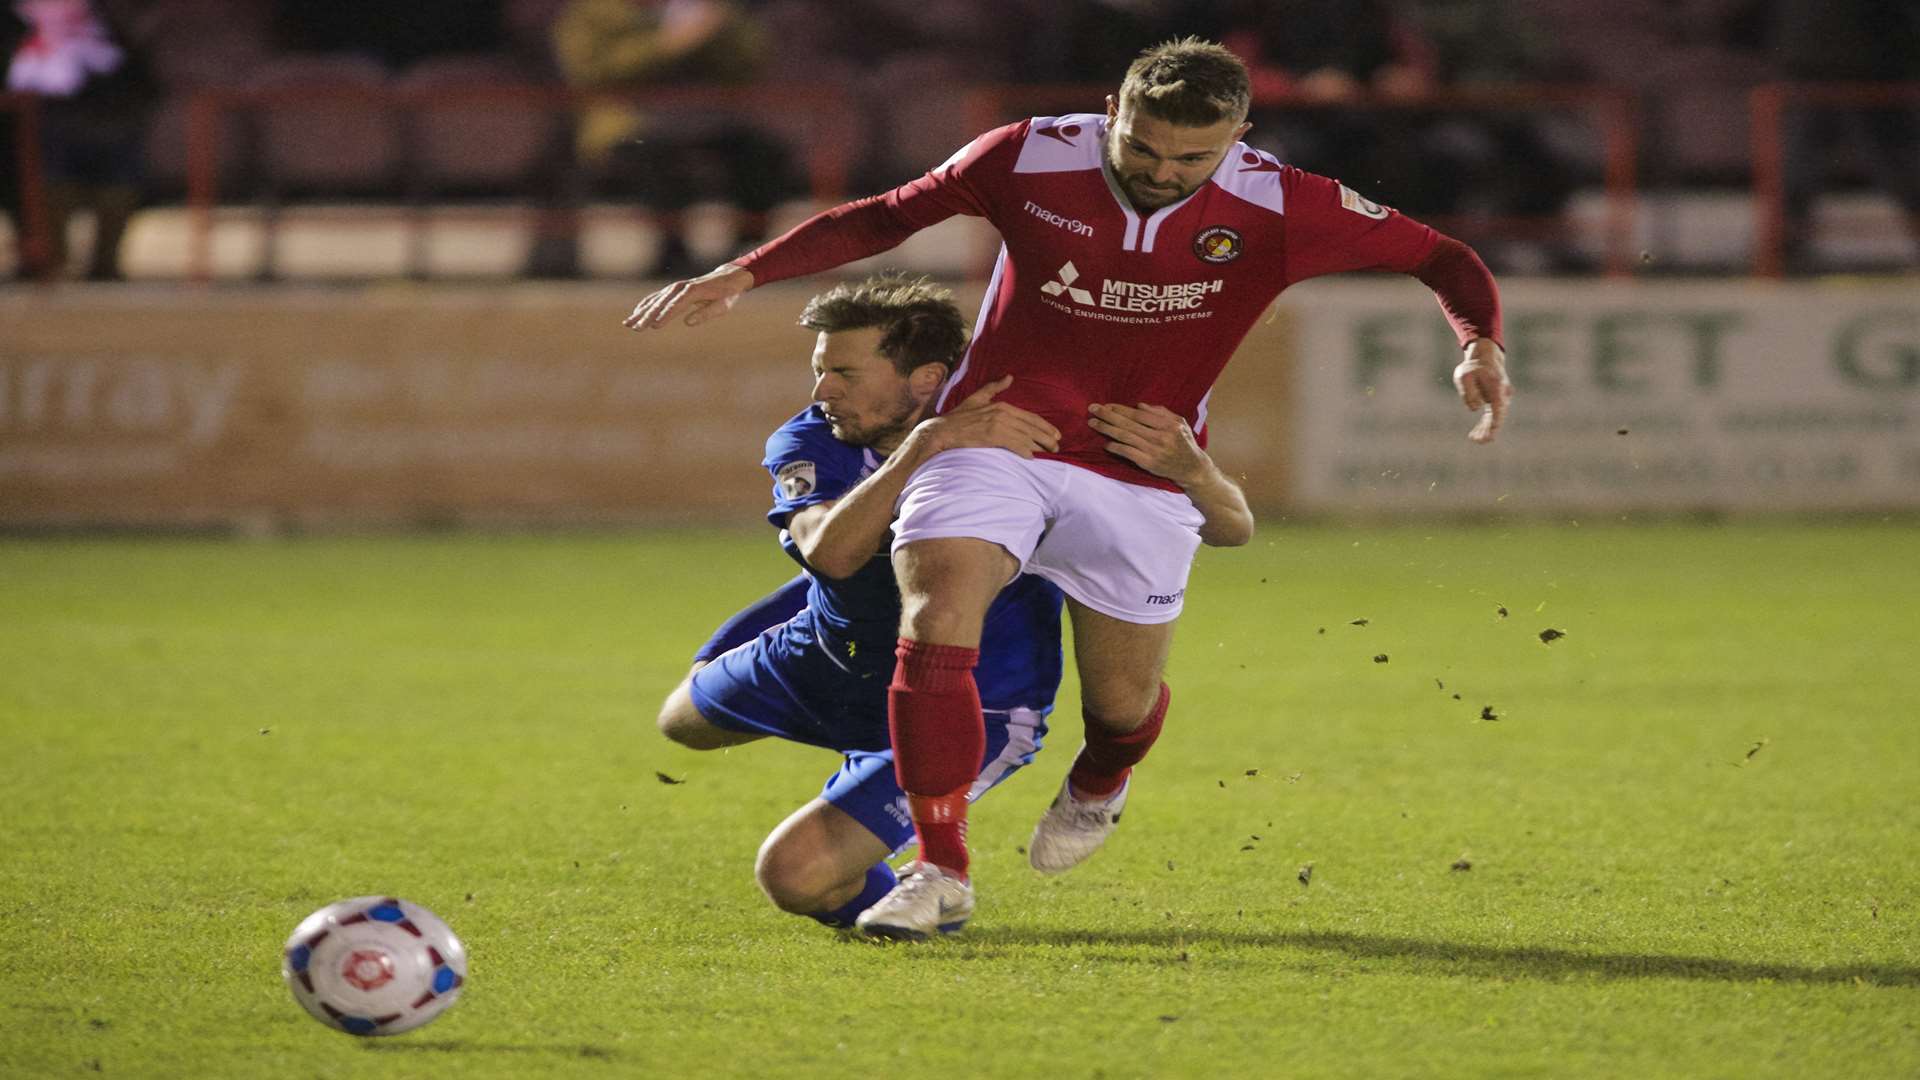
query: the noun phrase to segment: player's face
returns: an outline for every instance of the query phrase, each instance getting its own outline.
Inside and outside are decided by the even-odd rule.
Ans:
[[[1251,126],[1229,118],[1207,127],[1190,127],[1158,118],[1134,108],[1120,108],[1115,98],[1108,97],[1107,163],[1111,172],[1136,210],[1151,212],[1185,198],[1205,183],[1233,143]]]
[[[892,361],[877,351],[884,332],[878,328],[819,333],[812,361],[815,383],[812,398],[821,405],[836,438],[853,445],[871,447],[881,452],[891,452],[922,417],[928,400],[916,391],[912,377],[900,375]]]

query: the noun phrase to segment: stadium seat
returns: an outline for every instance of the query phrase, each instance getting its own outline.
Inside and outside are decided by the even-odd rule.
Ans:
[[[188,178],[190,91],[171,92],[159,102],[151,115],[146,136],[145,155],[149,196],[163,200],[179,198],[186,190]],[[229,197],[242,190],[247,178],[248,152],[247,131],[240,116],[234,110],[222,113],[217,139],[219,195]]]
[[[356,55],[295,55],[283,56],[245,82],[248,89],[277,95],[272,105],[258,109],[259,160],[270,198],[295,195],[363,195],[390,192],[396,188],[401,142],[394,107],[382,98],[353,96],[356,91],[377,93],[386,85],[386,72],[376,60]]]
[[[150,65],[163,91],[150,119],[145,150],[150,194],[163,199],[175,197],[185,190],[188,159],[188,102],[199,89],[238,86],[271,61],[272,44],[265,6],[246,0],[156,0],[141,19]],[[219,138],[221,190],[230,193],[244,178],[248,156],[244,126],[236,113],[226,114]]]
[[[460,91],[532,86],[520,68],[507,58],[490,56],[458,56],[427,59],[406,72],[395,84],[410,96],[425,95],[429,103],[407,110],[409,186],[416,195],[523,195],[531,177],[553,145],[554,132],[561,119],[552,107],[530,98],[524,101],[495,97],[462,101]],[[436,91],[449,95],[444,103],[433,103]]]
[[[1748,98],[1751,88],[1767,76],[1760,58],[1722,48],[1674,47],[1649,66],[1643,81],[1652,110],[1651,127],[1665,151],[1662,172],[1651,179],[1697,184],[1737,185],[1746,182],[1751,164]]]

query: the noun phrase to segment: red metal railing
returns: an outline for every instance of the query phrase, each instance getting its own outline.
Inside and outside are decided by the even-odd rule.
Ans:
[[[44,170],[41,159],[41,105],[38,95],[0,93],[0,110],[16,113],[16,130],[13,148],[0,147],[0,153],[11,152],[14,156],[19,188],[21,235],[18,240],[19,261],[26,276],[43,279],[51,277],[57,268],[52,265],[55,246],[48,209]]]
[[[1785,274],[1787,240],[1784,121],[1789,107],[1826,106],[1866,108],[1920,105],[1920,82],[1888,83],[1806,83],[1780,82],[1759,85],[1750,92],[1750,134],[1753,169],[1753,201],[1755,236],[1753,271],[1758,276],[1778,278]]]
[[[839,88],[808,85],[654,90],[614,94],[549,86],[488,84],[422,87],[369,87],[326,84],[252,89],[224,88],[203,90],[189,101],[187,128],[187,196],[190,218],[188,275],[194,281],[212,278],[212,237],[226,117],[234,112],[311,104],[320,100],[365,103],[398,111],[495,105],[567,110],[598,101],[620,101],[657,113],[691,109],[730,112],[749,118],[811,122],[815,134],[805,145],[810,187],[816,201],[835,202],[846,193],[849,158],[854,150],[855,113],[851,102]],[[1258,109],[1307,110],[1356,107],[1383,110],[1526,111],[1581,110],[1593,117],[1604,147],[1604,269],[1620,276],[1632,270],[1633,233],[1638,200],[1636,106],[1626,91],[1597,86],[1517,85],[1508,87],[1450,91],[1409,99],[1368,98],[1358,102],[1320,104],[1291,98],[1259,99]],[[963,100],[969,135],[1037,110],[1098,107],[1112,87],[1102,85],[990,86],[973,88]],[[0,106],[21,114],[21,137],[17,140],[27,225],[21,253],[30,266],[42,266],[51,249],[36,137],[27,137],[39,118],[34,99],[21,95],[0,95]],[[1514,220],[1510,228],[1539,227],[1540,222]],[[415,213],[410,228],[424,229],[425,217]],[[1777,145],[1774,178],[1777,205]]]
[[[621,93],[576,90],[559,86],[483,84],[422,87],[376,87],[318,84],[267,88],[222,88],[202,90],[189,101],[187,127],[187,196],[190,218],[189,278],[200,283],[212,278],[211,238],[218,193],[224,117],[231,112],[313,104],[318,101],[368,104],[403,112],[469,106],[520,106],[560,111],[598,102],[622,102],[656,114],[682,110],[726,111],[749,119],[766,118],[783,122],[798,118],[811,122],[816,135],[805,144],[809,185],[816,201],[831,202],[844,197],[852,146],[853,104],[837,87],[770,85],[736,88],[682,88]],[[415,214],[411,228],[424,228],[424,221]]]
[[[1352,101],[1319,102],[1288,96],[1256,97],[1252,108],[1262,111],[1319,111],[1337,109],[1417,111],[1498,112],[1560,110],[1585,112],[1592,116],[1601,137],[1604,158],[1603,178],[1606,206],[1602,267],[1608,275],[1625,276],[1633,270],[1633,242],[1637,207],[1638,107],[1632,95],[1623,89],[1596,85],[1516,84],[1507,86],[1449,90],[1408,98],[1371,96]],[[1112,87],[1104,84],[1032,86],[985,86],[975,88],[966,100],[971,129],[981,132],[1036,111],[1068,109],[1100,111]],[[1537,226],[1538,222],[1506,221],[1516,231]]]

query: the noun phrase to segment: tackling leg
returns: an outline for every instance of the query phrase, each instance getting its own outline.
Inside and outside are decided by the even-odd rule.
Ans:
[[[783,911],[809,917],[832,927],[852,927],[856,916],[893,889],[896,876],[883,860],[891,853],[887,844],[849,814],[818,797],[798,809],[769,834],[760,849],[755,868],[756,881],[772,903]]]
[[[1029,864],[1044,873],[1058,873],[1076,866],[1100,847],[1117,825],[1126,800],[1132,767],[1144,759],[1159,735],[1171,699],[1162,677],[1173,637],[1173,623],[1139,624],[1115,619],[1069,599],[1082,692],[1085,742],[1056,798],[1037,825],[1029,846]]]

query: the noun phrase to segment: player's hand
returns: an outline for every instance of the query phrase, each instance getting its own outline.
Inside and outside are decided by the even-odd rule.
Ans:
[[[994,401],[1013,381],[1009,374],[984,385],[946,413],[922,422],[914,433],[925,438],[929,454],[956,448],[1002,448],[1028,459],[1038,452],[1058,452],[1061,435],[1057,428],[1038,415],[1013,405]]]
[[[644,298],[622,323],[626,328],[637,331],[664,328],[675,314],[684,315],[683,325],[694,326],[726,314],[744,293],[754,286],[753,274],[738,266],[726,264],[700,277],[674,282]]]
[[[1212,461],[1200,447],[1190,427],[1182,417],[1161,406],[1142,404],[1136,407],[1096,403],[1089,406],[1088,426],[1109,439],[1106,450],[1155,474],[1188,488],[1204,479],[1212,469]]]
[[[1469,344],[1462,362],[1453,372],[1453,381],[1466,407],[1471,411],[1487,410],[1467,437],[1473,442],[1483,444],[1491,442],[1505,420],[1513,389],[1504,369],[1504,353],[1500,346],[1488,339],[1480,338]]]

